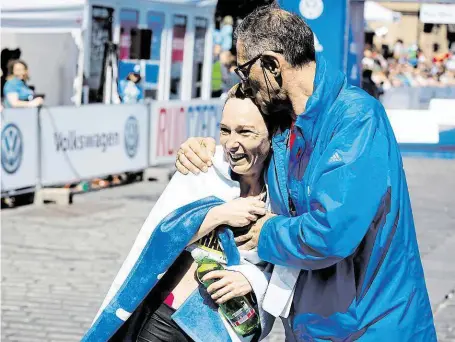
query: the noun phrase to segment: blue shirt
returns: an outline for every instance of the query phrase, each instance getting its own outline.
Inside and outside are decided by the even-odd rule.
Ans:
[[[127,80],[121,80],[119,86],[119,94],[122,100],[122,103],[127,103],[131,104],[134,103],[138,103],[143,97],[142,89],[138,85],[131,81]]]
[[[220,33],[220,44],[223,51],[229,51],[232,47],[232,43],[233,27],[230,25],[226,25],[221,28]]]
[[[29,101],[33,99],[34,94],[33,90],[26,85],[24,81],[16,77],[6,82],[4,86],[4,98],[5,96],[4,104],[5,108],[10,108],[13,106],[9,102],[7,95],[14,93],[18,94],[18,100],[23,101]]]

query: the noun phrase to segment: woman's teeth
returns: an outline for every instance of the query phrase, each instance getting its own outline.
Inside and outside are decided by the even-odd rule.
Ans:
[[[245,155],[247,154],[237,154],[235,155],[231,154],[231,159],[234,161],[238,161],[247,156]]]

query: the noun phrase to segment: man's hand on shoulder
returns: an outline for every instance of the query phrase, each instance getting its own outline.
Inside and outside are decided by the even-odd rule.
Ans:
[[[207,172],[208,168],[212,165],[211,159],[215,153],[216,144],[215,139],[209,137],[205,138],[199,137],[192,137],[182,144],[177,154],[176,167],[179,172],[186,175],[190,172],[194,174],[198,174],[201,172]]]
[[[251,250],[257,247],[260,235],[262,228],[266,221],[275,216],[277,214],[267,213],[260,218],[251,226],[250,230],[246,234],[236,237],[235,240],[240,250]]]

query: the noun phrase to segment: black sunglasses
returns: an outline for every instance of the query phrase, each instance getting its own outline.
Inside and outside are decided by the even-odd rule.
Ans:
[[[251,70],[251,67],[255,62],[263,57],[264,53],[261,53],[243,64],[238,66],[234,71],[239,77],[242,82],[243,83],[244,83],[248,82],[250,70]],[[281,50],[272,50],[272,52],[279,53],[283,53],[283,51]]]

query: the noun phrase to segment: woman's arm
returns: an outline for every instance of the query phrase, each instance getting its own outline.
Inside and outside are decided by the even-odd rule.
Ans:
[[[31,101],[25,101],[19,100],[19,94],[17,93],[8,93],[6,96],[9,103],[10,103],[11,107],[18,108],[23,108],[36,107],[42,104],[44,100],[40,97],[36,98]]]
[[[196,234],[191,240],[189,244],[193,243],[204,236],[208,234],[220,225],[228,225],[232,227],[244,227],[255,221],[266,213],[265,204],[257,197],[250,197],[248,198],[238,198],[213,208],[208,212],[202,224]]]
[[[200,228],[199,229],[190,241],[189,244],[190,245],[201,238],[208,234],[223,223],[222,218],[221,220],[220,210],[220,208],[222,212],[222,206],[217,206],[209,210]]]

